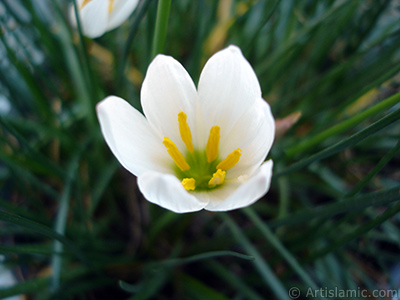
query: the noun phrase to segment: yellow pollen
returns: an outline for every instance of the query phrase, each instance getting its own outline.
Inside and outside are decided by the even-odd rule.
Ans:
[[[164,137],[163,145],[166,147],[169,154],[181,171],[186,171],[190,169],[190,167],[186,161],[184,157],[177,147],[168,137]]]
[[[220,169],[218,169],[213,175],[213,176],[208,183],[209,187],[213,188],[214,187],[217,185],[219,185],[223,184],[225,178],[226,172]]]
[[[213,161],[217,158],[219,149],[220,131],[220,127],[218,126],[214,126],[210,129],[210,133],[208,141],[206,147],[206,154],[208,163],[212,162]]]
[[[222,161],[218,164],[216,168],[219,169],[226,170],[231,168],[235,166],[238,162],[241,156],[241,149],[238,148],[232,152]]]
[[[109,8],[108,9],[110,14],[114,9],[114,0],[109,0]]]
[[[189,126],[187,122],[187,115],[182,111],[181,110],[178,114],[178,118],[180,135],[187,148],[189,151],[189,152],[193,153],[194,149],[192,141],[192,137],[191,132]]]
[[[181,183],[186,190],[195,190],[195,179],[193,178],[184,178]]]
[[[91,0],[84,0],[80,7],[80,10],[82,10],[84,6],[88,4]]]

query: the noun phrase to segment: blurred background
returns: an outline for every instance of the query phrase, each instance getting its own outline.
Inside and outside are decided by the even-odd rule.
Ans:
[[[140,110],[140,87],[147,68],[153,57],[153,44],[158,4],[157,0],[142,0],[129,19],[121,26],[96,39],[85,38],[70,22],[71,0],[0,0],[0,298],[23,299],[302,299],[344,298],[398,299],[392,291],[400,289],[400,123],[400,0],[195,0],[173,0],[170,9],[165,45],[162,52],[179,60],[197,83],[203,65],[212,54],[230,44],[238,45],[257,73],[265,99],[270,104],[277,123],[277,137],[269,157],[274,160],[274,175],[270,192],[251,207],[226,213],[199,212],[186,214],[175,214],[147,202],[138,190],[135,177],[122,168],[106,145],[101,135],[95,112],[95,104],[111,93],[124,98]],[[352,296],[328,296],[327,291],[336,289],[346,291],[366,291]],[[320,294],[309,293],[321,289]]]

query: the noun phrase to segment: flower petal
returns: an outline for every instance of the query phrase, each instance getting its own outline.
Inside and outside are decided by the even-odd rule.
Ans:
[[[238,148],[242,149],[242,154],[238,163],[231,169],[227,173],[227,178],[234,178],[243,175],[251,176],[253,173],[261,164],[265,159],[273,143],[275,132],[275,123],[269,106],[267,102],[261,98],[258,98],[253,105],[253,106],[249,108],[235,124],[230,132],[225,135],[221,140],[220,155],[221,159],[225,157],[234,150]]]
[[[227,211],[244,207],[251,205],[267,193],[269,189],[272,175],[272,170],[273,164],[272,160],[269,160],[260,167],[257,173],[242,184],[238,183],[227,183],[225,186],[210,193],[209,198],[210,196],[209,202],[205,208],[206,210],[213,211]]]
[[[104,34],[106,30],[108,21],[108,1],[99,1],[94,0],[89,2],[81,9],[78,6],[79,12],[83,36],[84,35],[91,38],[95,38],[100,36]]]
[[[116,96],[110,96],[99,103],[96,108],[98,117],[103,135],[109,147],[120,163],[129,171],[138,177],[147,170],[154,170],[162,172],[172,172],[170,157],[162,144],[162,140],[154,134],[144,116],[135,109],[126,101]]]
[[[243,56],[239,48],[235,46],[229,46],[229,47],[217,53],[210,58],[206,64],[201,74],[198,89],[200,104],[204,115],[206,119],[206,129],[208,130],[215,125],[219,125],[221,129],[221,138],[230,131],[239,118],[253,105],[256,100],[261,97],[261,89],[256,75],[251,66]]]
[[[147,200],[162,207],[177,213],[184,213],[197,211],[203,209],[207,204],[207,202],[203,202],[187,192],[183,187],[180,181],[176,177],[172,175],[149,171],[138,177],[138,184],[139,188]]]
[[[119,26],[123,23],[125,22],[135,9],[136,8],[139,1],[137,0],[115,0],[114,3],[114,7],[109,16],[107,31],[111,30]]]
[[[178,114],[181,110],[187,114],[187,121],[192,132],[194,140],[199,136],[197,120],[195,113],[197,98],[197,94],[195,86],[189,75],[180,63],[171,57],[163,55],[158,55],[152,62],[147,71],[141,90],[141,98],[143,110],[149,122],[158,133],[163,137],[169,137],[177,146],[182,152],[185,148],[184,144],[180,137],[178,119]],[[196,139],[192,142],[196,145]]]

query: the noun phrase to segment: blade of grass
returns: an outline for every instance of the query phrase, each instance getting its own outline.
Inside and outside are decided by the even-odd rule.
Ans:
[[[286,225],[294,225],[309,221],[314,218],[331,217],[341,213],[346,213],[356,211],[360,211],[370,206],[385,205],[400,199],[400,186],[397,187],[381,191],[369,193],[368,194],[356,196],[351,198],[343,199],[337,202],[327,204],[305,209],[301,211],[292,214],[284,218],[274,220],[269,223],[269,226],[273,228]]]
[[[75,178],[74,174],[76,173],[78,167],[78,163],[83,149],[81,148],[74,156],[69,164],[67,168],[67,174],[66,179],[63,185],[64,186],[64,190],[61,196],[59,204],[57,216],[55,222],[55,226],[54,231],[63,236],[65,233],[67,219],[69,208],[70,195],[73,183]],[[53,292],[59,288],[60,281],[60,277],[62,266],[62,256],[57,253],[63,252],[63,244],[59,240],[55,240],[53,244],[53,248],[55,253],[52,257],[51,265],[53,273],[52,272],[51,289]]]
[[[260,75],[268,74],[270,70],[270,63],[279,60],[279,58],[284,56],[284,54],[290,52],[298,44],[302,45],[306,36],[310,34],[324,22],[336,14],[340,14],[340,11],[349,3],[346,1],[340,0],[342,1],[336,1],[335,5],[334,5],[316,19],[305,26],[293,39],[289,39],[285,44],[280,45],[278,49],[274,53],[268,57],[268,60],[256,67],[256,73]]]
[[[50,281],[50,277],[43,277],[39,278],[36,278],[25,281],[8,288],[0,289],[0,299],[5,299],[5,298],[17,295],[29,295],[36,294],[41,291],[45,290],[48,285]],[[63,272],[62,277],[63,280],[67,280],[80,277],[84,275],[88,272],[86,268],[82,267],[75,268],[69,269]]]
[[[0,41],[6,49],[8,57],[13,66],[21,77],[22,81],[26,84],[30,91],[28,99],[33,99],[36,105],[35,110],[39,115],[41,120],[45,123],[47,123],[49,117],[52,117],[53,115],[48,104],[46,100],[46,96],[43,94],[43,90],[40,88],[40,84],[38,84],[37,79],[29,70],[29,66],[25,64],[18,58],[13,49],[9,47],[4,34],[0,34]]]
[[[68,248],[69,248],[74,255],[83,262],[87,264],[89,263],[86,257],[70,240],[51,229],[41,224],[25,218],[15,215],[10,214],[2,211],[0,211],[0,220],[14,224],[28,229],[29,230],[34,231],[42,235],[52,239],[55,239],[61,242]]]
[[[400,210],[400,204],[398,204],[388,209],[382,214],[366,224],[361,226],[355,230],[347,234],[343,237],[327,246],[309,257],[306,261],[313,261],[328,254],[345,245],[353,240],[361,237],[368,232],[373,229],[385,222],[392,217],[397,214]]]
[[[129,299],[138,300],[153,299],[157,293],[166,283],[169,279],[169,275],[171,272],[171,266],[167,265],[160,265],[156,266],[153,264],[149,264],[147,270],[148,273],[146,278],[138,284],[139,292]],[[174,246],[174,248],[172,252],[171,259],[174,259],[179,253],[181,251],[182,245],[179,243]]]
[[[167,34],[168,22],[171,4],[171,0],[159,0],[157,12],[156,24],[153,42],[152,59],[158,54],[163,53]]]
[[[263,10],[263,18],[258,27],[250,37],[249,41],[248,41],[245,49],[242,48],[243,52],[243,53],[247,53],[251,50],[256,46],[256,42],[260,37],[260,33],[261,31],[269,21],[273,15],[274,15],[282,0],[275,0],[275,3],[271,5],[268,2],[265,6],[265,8],[269,9],[267,11]],[[255,6],[258,10],[257,4],[259,5],[263,3],[261,2],[254,4],[252,8],[252,10]],[[248,11],[251,12],[251,9]],[[251,18],[251,16],[248,17]]]
[[[7,153],[3,152],[3,149],[0,149],[0,160],[4,163],[14,172],[15,172],[20,179],[21,180],[25,179],[28,182],[51,197],[54,198],[60,197],[59,196],[58,192],[52,187],[43,181],[33,174],[30,170],[26,170],[22,165],[22,163],[11,156]]]
[[[96,118],[94,109],[98,99],[100,98],[98,93],[96,89],[96,83],[92,68],[91,63],[87,49],[87,48],[83,34],[82,25],[80,19],[78,8],[77,0],[73,0],[73,5],[76,22],[79,35],[79,40],[81,51],[83,58],[84,70],[86,74],[87,78],[87,82],[89,85],[89,89],[91,97],[89,98],[88,105],[88,110],[87,112],[92,123],[93,126]]]
[[[92,218],[100,202],[102,196],[109,185],[109,183],[117,170],[120,168],[120,164],[116,161],[113,161],[113,162],[103,169],[101,174],[98,176],[100,176],[96,181],[96,185],[93,187],[91,200],[91,204],[89,208],[88,214],[89,218]]]
[[[254,260],[254,257],[247,255],[242,254],[231,251],[210,251],[212,252],[203,253],[191,256],[192,257],[182,258],[170,259],[163,262],[160,262],[154,263],[155,265],[164,264],[169,266],[182,265],[195,262],[202,260],[209,259],[222,256],[231,256],[246,260]]]
[[[15,254],[16,253],[21,254],[40,255],[49,256],[53,254],[54,252],[52,249],[51,245],[47,244],[28,244],[30,245],[23,244],[25,245],[20,245],[4,246],[0,245],[0,253],[4,254],[11,253]]]
[[[230,270],[226,268],[221,264],[214,261],[207,264],[207,266],[212,272],[217,274],[223,280],[229,285],[237,289],[244,299],[257,300],[261,300],[265,299],[256,292],[248,285],[244,281],[243,279],[237,276]]]
[[[394,95],[361,112],[346,120],[332,127],[313,137],[303,141],[299,143],[288,149],[286,153],[288,158],[290,158],[308,149],[313,147],[318,144],[330,137],[337,135],[345,131],[353,128],[360,123],[365,120],[379,113],[392,107],[400,102],[400,92]]]
[[[44,155],[32,147],[27,139],[10,124],[7,119],[0,116],[0,125],[4,126],[8,130],[10,134],[12,134],[19,143],[28,153],[25,154],[25,156],[29,156],[30,159],[27,158],[28,161],[33,160],[40,165],[42,169],[47,169],[47,172],[58,177],[64,177],[64,172],[62,168],[49,159]]]
[[[276,276],[270,267],[265,261],[261,255],[255,247],[251,243],[243,233],[241,230],[228,214],[224,213],[220,214],[220,216],[227,225],[231,231],[235,238],[243,247],[246,250],[247,254],[254,257],[254,261],[253,264],[260,274],[266,285],[268,285],[278,299],[283,300],[290,300],[286,289]]]
[[[117,83],[121,89],[121,87],[123,80],[123,76],[126,65],[129,52],[134,38],[138,30],[139,26],[145,15],[148,9],[149,5],[153,0],[143,0],[139,5],[136,10],[131,27],[129,33],[128,37],[125,43],[119,65],[117,76]]]
[[[18,295],[28,294],[32,294],[40,292],[40,291],[45,289],[50,279],[46,277],[41,277],[43,278],[37,278],[29,280],[26,281],[7,288],[1,288],[0,291],[0,299],[4,299],[10,297]]]
[[[391,149],[375,166],[353,189],[353,190],[348,193],[347,196],[350,197],[355,195],[360,192],[371,179],[381,171],[384,166],[390,161],[399,150],[400,148],[400,139],[396,146]]]
[[[37,222],[39,221],[45,224],[50,224],[50,220],[47,216],[43,215],[39,215],[36,213],[34,213],[25,208],[21,205],[10,203],[10,201],[4,200],[0,198],[0,208],[21,216],[32,220]]]
[[[242,210],[247,216],[256,226],[261,232],[266,239],[275,249],[286,261],[304,282],[308,286],[314,289],[318,288],[316,284],[312,279],[297,261],[295,258],[286,248],[263,221],[259,217],[250,206]]]
[[[280,172],[275,174],[275,178],[300,169],[311,164],[312,163],[321,160],[337,153],[353,145],[358,143],[369,136],[375,133],[384,128],[392,123],[400,120],[400,109],[395,111],[377,121],[364,129],[349,137],[313,155],[294,164]]]
[[[289,182],[286,177],[281,177],[278,179],[279,195],[279,211],[278,216],[280,217],[284,217],[288,214],[289,204],[290,186]]]

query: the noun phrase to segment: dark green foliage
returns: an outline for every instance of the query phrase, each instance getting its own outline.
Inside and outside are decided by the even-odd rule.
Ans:
[[[270,192],[253,206],[238,211],[222,213],[201,212],[181,215],[172,213],[147,202],[138,190],[135,177],[123,169],[109,151],[101,135],[95,113],[95,104],[111,93],[123,97],[140,110],[140,85],[152,56],[153,38],[157,15],[157,1],[142,0],[138,8],[124,25],[96,40],[87,39],[70,26],[68,19],[69,3],[59,0],[2,0],[0,6],[0,251],[4,256],[3,265],[14,272],[20,283],[0,290],[0,298],[23,293],[34,299],[290,299],[288,289],[298,287],[304,296],[308,289],[399,289],[400,243],[400,158],[399,154],[400,142],[400,6],[397,0],[268,0],[263,1],[247,0],[173,0],[171,6],[164,53],[173,56],[183,64],[196,82],[206,60],[216,51],[230,44],[237,44],[258,74],[264,97],[271,105],[275,118],[281,119],[294,112],[301,111],[301,119],[274,144],[270,157],[274,160],[274,176]]]

